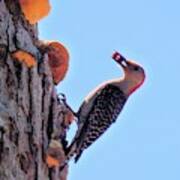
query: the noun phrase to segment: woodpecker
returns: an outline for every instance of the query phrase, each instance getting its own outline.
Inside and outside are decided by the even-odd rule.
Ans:
[[[145,79],[145,73],[142,67],[136,63],[132,61],[125,59],[119,52],[115,52],[112,57],[124,70],[124,77],[118,78],[104,82],[89,94],[84,100],[77,113],[78,123],[78,129],[70,145],[67,149],[66,154],[68,160],[73,156],[75,156],[75,162],[77,162],[85,149],[86,149],[100,137],[111,125],[111,124],[115,122],[118,116],[122,110],[130,95],[142,85]]]

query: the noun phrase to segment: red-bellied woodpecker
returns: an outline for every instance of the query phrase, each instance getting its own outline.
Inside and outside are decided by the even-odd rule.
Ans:
[[[124,77],[111,80],[105,82],[99,86],[86,97],[79,110],[77,114],[78,122],[78,129],[73,140],[66,153],[68,159],[73,156],[75,156],[75,162],[77,162],[81,155],[83,151],[87,148],[101,136],[111,125],[111,124],[115,122],[119,114],[123,108],[127,100],[132,93],[143,84],[145,77],[145,73],[142,67],[134,62],[127,60],[121,55],[117,52],[115,52],[112,57],[124,70]]]

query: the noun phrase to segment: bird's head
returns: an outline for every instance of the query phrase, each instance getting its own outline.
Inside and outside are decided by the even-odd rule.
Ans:
[[[129,92],[127,93],[130,94],[132,93],[142,85],[145,79],[145,73],[143,68],[138,64],[132,61],[128,60],[121,55],[120,53],[116,52],[115,52],[112,57],[119,65],[123,68],[125,76],[124,75],[124,80],[126,83],[127,88]]]

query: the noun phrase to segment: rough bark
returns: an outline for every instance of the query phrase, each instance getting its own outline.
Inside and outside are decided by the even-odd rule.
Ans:
[[[25,19],[20,10],[19,5],[17,0],[0,0],[0,81],[0,180],[60,180],[66,180],[67,168],[60,172],[59,168],[48,168],[45,159],[49,143],[53,139],[61,142],[65,142],[66,128],[64,125],[64,120],[67,110],[63,103],[59,100],[55,90],[50,69],[48,63],[48,56],[37,47],[38,41],[38,34],[36,26],[31,26]],[[17,62],[12,58],[11,53],[20,49],[26,51],[33,55],[37,59],[38,64],[32,68],[28,68],[24,63]]]

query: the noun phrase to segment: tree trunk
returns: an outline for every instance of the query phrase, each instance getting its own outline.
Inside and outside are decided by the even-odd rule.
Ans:
[[[46,160],[49,144],[52,140],[56,140],[58,142],[65,142],[66,128],[64,124],[64,120],[67,113],[67,108],[58,98],[54,86],[51,73],[48,62],[48,56],[37,46],[38,42],[38,37],[37,26],[33,26],[29,24],[22,14],[17,0],[0,0],[0,82],[0,180],[65,180],[67,173],[67,167],[60,171],[58,167],[48,168]],[[12,58],[12,53],[18,50],[22,50],[34,56],[38,64],[31,68],[28,68],[23,62],[19,62]],[[63,159],[64,157],[64,152],[60,151],[58,155]]]

